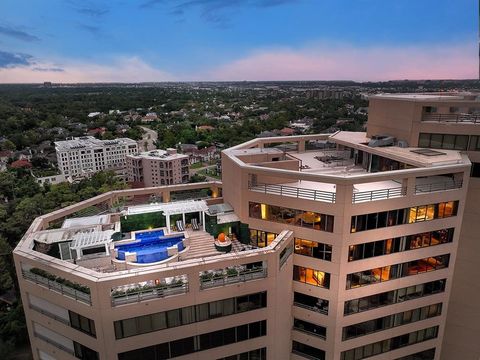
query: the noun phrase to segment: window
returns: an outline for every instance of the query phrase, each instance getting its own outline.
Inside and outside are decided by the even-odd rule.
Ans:
[[[424,112],[427,113],[435,113],[437,112],[437,108],[433,106],[424,106],[423,109]]]
[[[332,246],[330,245],[321,243],[314,241],[297,238],[295,238],[295,254],[307,256],[328,261],[331,261],[332,255]]]
[[[442,229],[429,232],[416,234],[390,239],[349,246],[348,261],[353,261],[400,252],[452,242],[454,233],[454,228],[447,229]],[[429,209],[427,212],[433,211]]]
[[[471,177],[474,177],[479,178],[480,176],[480,163],[472,163],[471,173]]]
[[[363,215],[352,216],[351,221],[351,233],[362,231],[375,229],[392,226],[433,220],[435,219],[456,216],[459,202],[457,201],[449,201],[436,204],[422,205],[404,209],[389,210],[388,212],[374,213]]]
[[[189,324],[243,312],[251,311],[257,309],[267,307],[267,292],[260,292],[237,297],[229,298],[208,303],[200,304],[142,316],[116,321],[114,322],[115,336],[119,339],[160,330]]]
[[[395,359],[397,360],[434,360],[435,358],[435,347],[431,349],[426,350],[399,358]]]
[[[320,338],[326,339],[326,328],[322,326],[314,324],[309,322],[294,318],[294,323],[293,328],[300,331],[308,333],[315,336],[322,337]]]
[[[74,341],[73,343],[74,345],[74,351],[75,357],[76,357],[83,360],[97,360],[99,359],[98,352],[95,351],[81,344]]]
[[[367,321],[351,325],[343,328],[342,340],[344,341],[353,338],[370,334],[376,332],[411,323],[423,320],[440,315],[442,310],[442,303],[435,304],[426,306],[412,310],[406,311]]]
[[[328,289],[330,284],[330,274],[328,273],[317,270],[294,265],[293,274],[293,280],[319,287],[323,287]]]
[[[450,255],[448,254],[438,256],[420,259],[404,263],[392,265],[366,270],[359,272],[348,274],[346,278],[346,289],[350,289],[374,284],[404,277],[415,275],[426,272],[438,270],[448,267]]]
[[[253,218],[286,224],[295,226],[299,226],[311,229],[330,232],[333,232],[334,220],[333,216],[310,211],[299,210],[295,209],[285,208],[277,206],[252,202],[249,202],[249,216]]]
[[[267,349],[265,348],[259,348],[261,349],[251,350],[253,351],[244,352],[240,354],[230,356],[219,359],[217,360],[266,360]]]
[[[308,309],[312,311],[319,312],[324,314],[328,314],[329,301],[324,299],[319,298],[297,292],[294,292],[294,305],[300,307]]]
[[[256,322],[199,335],[180,339],[152,346],[142,348],[118,354],[118,360],[135,360],[139,359],[158,360],[168,359],[234,343],[263,336],[266,336],[267,322],[264,320]],[[239,354],[239,359],[261,360],[261,358],[254,357],[258,355],[265,356],[267,351],[260,349],[245,353]],[[237,359],[236,356],[231,359]]]
[[[74,328],[94,337],[96,337],[95,325],[94,321],[88,318],[69,310],[70,325]]]
[[[469,135],[442,134],[428,133],[420,133],[419,136],[418,146],[421,147],[441,149],[467,150],[469,139]],[[470,141],[470,147],[473,145]]]
[[[341,360],[348,360],[352,359],[359,360],[375,355],[384,353],[431,339],[438,337],[438,326],[428,328],[416,331],[374,343],[355,348],[341,353]]]
[[[325,360],[325,351],[322,350],[296,341],[292,341],[292,353],[301,355],[305,356],[305,355],[309,358],[311,358],[319,360]]]

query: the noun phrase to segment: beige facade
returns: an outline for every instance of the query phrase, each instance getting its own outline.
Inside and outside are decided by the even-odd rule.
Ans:
[[[480,344],[477,340],[480,336],[480,311],[478,304],[480,289],[476,281],[478,272],[476,255],[480,253],[479,242],[480,227],[479,222],[480,210],[476,205],[480,200],[480,178],[478,172],[480,161],[480,147],[477,142],[480,135],[480,100],[477,94],[468,94],[394,95],[381,95],[370,98],[370,111],[367,135],[388,134],[407,141],[412,146],[432,147],[438,149],[455,147],[467,154],[473,165],[467,196],[460,240],[452,294],[450,302],[442,355],[442,360],[456,359],[461,354],[461,358],[467,360],[477,360],[480,356]],[[422,142],[420,133],[425,134]]]
[[[402,127],[381,126],[380,119],[389,119],[386,109],[379,115],[384,98],[374,98],[370,112],[375,129],[368,127],[368,133],[339,132],[332,135],[310,135],[255,139],[222,152],[222,182],[163,186],[110,192],[36,219],[15,250],[14,255],[32,348],[35,359],[234,359],[295,359],[344,360],[370,358],[374,360],[453,359],[455,337],[449,334],[451,326],[461,326],[449,318],[460,300],[456,291],[466,291],[474,279],[452,280],[464,271],[473,271],[474,251],[466,254],[462,242],[473,241],[475,235],[464,223],[475,216],[474,197],[466,201],[475,184],[468,155],[452,148],[431,151],[395,142],[383,147],[372,146],[371,135],[392,135],[413,145],[415,137],[403,138]],[[153,236],[169,241],[161,248],[137,248],[143,236]],[[309,141],[326,139],[337,144],[335,149],[309,150]],[[84,217],[75,216],[82,208],[98,209],[98,216]],[[198,192],[198,198],[178,201],[177,193]],[[233,247],[230,253],[218,252],[226,245]],[[274,146],[281,142],[289,143],[288,149]],[[228,235],[224,243],[221,232]]]
[[[97,139],[92,136],[85,136],[68,140],[55,142],[57,160],[59,169],[63,175],[74,178],[83,177],[87,177],[97,172],[105,170],[113,170],[120,176],[125,177],[125,160],[127,155],[138,153],[138,148],[137,144],[134,140],[127,138],[121,138],[113,140],[101,140]]]
[[[127,156],[127,178],[129,182],[138,183],[146,187],[187,183],[190,179],[189,172],[189,156],[177,153],[176,149],[167,149],[166,151],[162,150],[155,150],[134,155]]]

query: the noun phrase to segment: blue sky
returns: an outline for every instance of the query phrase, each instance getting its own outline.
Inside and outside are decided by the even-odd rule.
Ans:
[[[478,16],[477,1],[473,0],[139,0],[135,1],[123,0],[1,0],[0,5],[0,82],[74,81],[242,80],[307,80],[330,79],[385,80],[395,78],[465,78],[477,76],[477,38]]]

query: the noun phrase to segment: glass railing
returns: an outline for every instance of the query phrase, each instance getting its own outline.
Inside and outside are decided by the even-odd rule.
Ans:
[[[73,287],[68,285],[62,282],[66,280],[58,277],[54,280],[50,279],[46,277],[32,272],[28,270],[22,270],[22,274],[24,278],[34,283],[45,287],[62,295],[84,303],[90,305],[92,304],[91,299],[90,293],[87,293],[86,287],[79,285],[77,286],[86,289],[82,291]]]
[[[224,286],[227,285],[241,282],[245,282],[258,279],[267,277],[267,268],[259,267],[260,268],[247,269],[234,272],[229,269],[227,272],[228,273],[216,272],[208,274],[202,274],[200,277],[200,289],[205,289]]]
[[[158,285],[149,287],[135,288],[124,291],[116,291],[112,292],[111,296],[111,300],[112,306],[116,306],[125,304],[134,303],[160,298],[187,293],[189,289],[189,286],[187,282],[179,282],[174,284]]]

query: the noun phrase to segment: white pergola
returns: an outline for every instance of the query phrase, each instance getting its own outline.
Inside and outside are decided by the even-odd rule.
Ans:
[[[203,229],[205,229],[205,213],[208,209],[207,203],[203,200],[187,200],[175,202],[148,204],[144,205],[128,207],[126,215],[131,215],[155,212],[162,212],[166,218],[166,223],[167,231],[170,232],[170,216],[182,214],[183,222],[185,225],[185,214],[197,212],[202,214],[201,215]]]
[[[83,254],[83,249],[93,248],[103,246],[105,246],[105,250],[107,255],[109,255],[109,245],[112,241],[111,237],[114,232],[113,230],[108,230],[106,231],[95,231],[79,232],[74,235],[72,241],[70,245],[70,249],[76,251],[76,260],[80,259]]]

